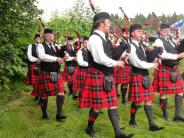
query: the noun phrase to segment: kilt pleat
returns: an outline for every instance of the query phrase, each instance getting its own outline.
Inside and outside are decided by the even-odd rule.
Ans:
[[[159,66],[159,70],[155,70],[154,74],[153,85],[154,92],[156,92],[162,94],[178,94],[183,92],[184,88],[184,82],[182,80],[181,75],[179,71],[178,66],[176,66],[175,71],[177,74],[178,79],[176,83],[171,82],[170,75],[171,77],[171,73],[173,70],[173,68],[168,67],[161,65]]]
[[[130,83],[130,66],[129,65],[125,65],[124,68],[119,67],[115,67],[114,70],[114,75],[113,73],[114,80],[116,84],[126,84]]]
[[[75,91],[82,91],[84,87],[85,81],[87,74],[87,68],[82,67],[78,66],[74,74],[73,84],[72,87],[73,85],[72,90]]]
[[[59,75],[59,80],[56,82],[55,83],[51,82],[50,77],[50,73],[48,72],[41,71],[39,76],[38,77],[38,81],[37,85],[33,86],[35,87],[35,90],[30,94],[33,96],[39,96],[43,97],[52,96],[57,94],[61,92],[64,92],[64,82],[62,78],[62,74],[60,72]]]
[[[67,72],[68,68],[69,67],[65,65],[64,70],[62,73],[63,81],[68,83],[71,84],[73,83],[74,77],[74,73],[77,71],[73,70],[75,71],[71,74],[70,74]]]
[[[115,85],[114,83],[113,88],[110,92],[106,92],[103,87],[104,76],[103,73],[96,69],[92,68],[88,68],[87,72],[87,76],[85,82],[84,88],[81,93],[80,104],[79,102],[79,107],[84,108],[109,108],[115,106],[119,105],[118,104],[116,93]]]
[[[26,77],[25,84],[30,85],[34,85],[37,81],[38,75],[36,75],[34,70],[36,69],[34,68],[38,68],[39,64],[35,63],[31,62],[33,63],[29,63],[28,66],[27,76]]]
[[[153,89],[151,85],[149,88],[144,88],[143,83],[143,76],[138,74],[131,74],[131,78],[129,79],[131,79],[130,83],[129,88],[128,100],[134,102],[138,102],[147,101],[154,100]]]

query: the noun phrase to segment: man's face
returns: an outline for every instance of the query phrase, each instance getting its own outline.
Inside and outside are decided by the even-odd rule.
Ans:
[[[110,20],[106,19],[101,23],[101,27],[103,28],[104,33],[108,33],[110,30],[111,24]]]
[[[171,32],[170,28],[165,28],[167,29],[162,29],[160,30],[160,34],[161,36],[166,38],[169,37],[169,36]]]
[[[40,37],[36,37],[35,40],[36,45],[37,44],[41,43],[41,41]]]
[[[143,30],[141,29],[137,29],[139,30],[136,30],[133,32],[132,33],[133,40],[134,39],[138,41],[141,41],[142,39]]]
[[[130,35],[129,32],[123,32],[122,35],[124,37],[129,38]]]
[[[54,35],[55,34],[48,33],[46,34],[44,34],[44,38],[45,42],[50,43],[53,41]]]
[[[51,34],[51,40],[54,41],[54,34]]]
[[[83,40],[83,44],[84,48],[88,48],[87,47],[88,40]]]
[[[68,40],[68,45],[73,46],[74,45],[74,41],[72,40]]]
[[[142,39],[143,41],[147,40],[147,34],[146,33],[142,33]]]

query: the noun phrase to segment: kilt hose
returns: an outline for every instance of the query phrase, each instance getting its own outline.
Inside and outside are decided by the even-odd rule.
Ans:
[[[150,101],[154,100],[153,89],[153,87],[151,86],[147,88],[146,89],[143,85],[143,76],[141,75],[132,73],[130,79],[131,81],[130,82],[129,89],[128,100],[132,102],[137,102]]]
[[[103,83],[105,75],[100,71],[94,68],[88,68],[87,71],[87,76],[85,82],[84,89],[82,90],[81,95],[79,106],[81,108],[109,108],[115,106],[119,105],[118,104],[116,93],[115,84],[113,84],[113,88],[112,90],[108,92],[104,90]]]
[[[116,84],[126,84],[130,83],[130,66],[126,64],[123,68],[119,67],[115,67],[114,70],[114,74],[113,75],[115,83]]]
[[[178,66],[175,66],[175,68],[163,66],[164,65],[160,65],[159,68],[159,70],[155,70],[154,75],[153,86],[154,92],[156,92],[162,94],[178,94],[183,92],[184,88],[184,82],[182,80],[180,72],[179,74]],[[178,79],[175,83],[171,82],[171,72],[174,71],[177,73],[177,77]]]
[[[72,74],[70,74],[67,72],[68,68],[69,67],[65,65],[64,70],[62,73],[63,81],[69,83],[67,84],[72,84],[73,83],[74,75],[76,68]]]
[[[78,66],[75,71],[74,76],[72,90],[75,91],[80,91],[81,92],[82,91],[84,87],[85,81],[87,74],[87,67],[84,67]]]
[[[33,63],[29,63],[28,66],[27,76],[26,77],[25,84],[30,85],[34,85],[37,81],[37,77],[39,76],[35,73],[35,69],[38,68],[39,64],[35,62],[31,62]]]
[[[64,92],[64,82],[62,78],[62,74],[60,72],[59,74],[59,80],[56,82],[55,83],[51,82],[50,78],[50,74],[49,72],[41,71],[39,76],[38,77],[38,81],[37,85],[35,85],[36,88],[34,89],[36,90],[31,93],[32,96],[37,96],[44,97],[56,95],[61,92]]]

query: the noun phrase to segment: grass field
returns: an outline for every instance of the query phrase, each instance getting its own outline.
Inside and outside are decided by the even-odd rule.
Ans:
[[[10,102],[0,102],[4,105],[0,107],[0,137],[3,138],[49,138],[89,138],[84,132],[86,126],[88,113],[88,109],[79,109],[77,106],[77,102],[73,100],[70,96],[66,95],[66,102],[64,106],[64,109],[68,117],[66,121],[60,122],[55,122],[55,112],[56,110],[55,97],[49,97],[48,112],[50,117],[50,121],[45,121],[41,120],[41,113],[39,105],[33,101],[33,97],[30,96],[28,92],[32,89],[28,86],[24,86],[19,83],[19,84],[14,85],[15,89],[22,86],[23,93],[18,92],[19,94],[13,98],[5,99]],[[156,99],[154,102],[154,116],[156,117],[156,121],[161,125],[166,127],[166,129],[157,133],[148,131],[148,126],[146,116],[143,109],[138,110],[137,117],[138,127],[136,128],[129,127],[128,123],[129,119],[129,114],[130,104],[122,105],[119,98],[120,123],[121,127],[126,127],[125,131],[129,133],[132,132],[136,134],[135,138],[184,138],[184,123],[175,123],[171,121],[170,123],[165,122],[161,117],[161,112],[158,103],[158,98],[156,95]],[[99,136],[99,138],[113,138],[113,131],[109,120],[107,114],[107,110],[104,109],[102,114],[100,115],[95,124],[95,129]],[[173,118],[174,112],[174,97],[170,95],[169,100],[169,105],[168,109],[170,118]]]
[[[29,86],[25,86],[22,81],[17,81],[12,84],[10,92],[0,92],[0,138],[88,138],[84,131],[87,123],[88,115],[88,109],[79,109],[77,106],[77,102],[72,99],[67,93],[66,96],[66,101],[64,107],[67,117],[66,121],[60,122],[55,122],[55,116],[56,110],[55,97],[50,97],[48,105],[48,113],[51,120],[47,121],[41,120],[41,111],[39,106],[33,99],[30,95],[31,87]],[[148,129],[148,125],[146,116],[144,112],[143,107],[138,110],[137,115],[138,128],[133,128],[128,125],[129,120],[130,116],[129,114],[130,106],[130,102],[126,106],[121,104],[121,97],[119,100],[119,107],[118,107],[120,115],[120,127],[126,127],[125,131],[128,133],[135,133],[135,138],[184,138],[184,123],[165,122],[162,118],[162,114],[160,108],[159,109],[158,95],[155,95],[155,99],[153,109],[155,118],[157,123],[161,125],[166,127],[165,130],[158,132],[150,132]],[[113,130],[107,115],[107,111],[108,110],[104,109],[102,115],[101,113],[95,124],[94,128],[98,134],[99,138],[113,138]],[[168,110],[170,119],[173,119],[174,113],[174,96],[170,96],[169,101]],[[182,71],[183,70],[183,66],[181,66]]]

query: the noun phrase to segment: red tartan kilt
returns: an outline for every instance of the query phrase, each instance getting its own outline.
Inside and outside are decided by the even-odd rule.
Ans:
[[[34,90],[31,94],[33,96],[38,96],[43,97],[52,96],[57,94],[61,92],[64,92],[64,82],[62,78],[62,74],[60,72],[59,76],[60,76],[59,80],[55,83],[51,82],[50,79],[50,73],[41,71],[40,75],[38,77],[38,81],[37,85],[34,85],[35,89]]]
[[[126,65],[125,64],[124,68],[119,67],[115,67],[114,70],[114,75],[113,73],[115,83],[118,84],[125,84],[130,83],[130,66]]]
[[[184,82],[182,81],[181,74],[180,75],[178,67],[177,65],[176,70],[178,77],[178,81],[176,83],[172,83],[170,79],[171,72],[169,72],[173,69],[163,66],[164,65],[160,65],[159,68],[159,70],[155,70],[154,74],[154,78],[153,83],[154,92],[157,92],[161,94],[178,94],[183,92],[184,88]]]
[[[38,85],[39,87],[38,83],[36,83],[33,85],[33,89],[31,93],[32,96],[38,96]]]
[[[37,81],[37,77],[39,77],[35,74],[34,69],[40,65],[36,63],[29,63],[28,66],[28,70],[25,82],[25,84],[30,85],[34,85]]]
[[[84,88],[81,93],[81,97],[79,105],[82,108],[109,108],[115,106],[119,105],[118,104],[116,93],[115,84],[113,87],[112,91],[108,92],[105,91],[103,87],[104,76],[102,72],[101,72],[96,69],[92,68],[88,68],[87,72],[87,76],[85,82]]]
[[[85,80],[87,75],[87,71],[86,73],[87,69],[88,68],[81,67],[77,67],[77,68],[74,74],[74,77],[72,90],[75,91],[82,91],[82,90],[84,87]]]
[[[144,88],[143,83],[142,85],[143,80],[143,76],[142,76],[138,74],[132,74],[130,79],[131,79],[130,83],[129,88],[128,100],[134,102],[150,101],[151,99],[151,101],[154,100],[153,89],[153,87],[151,86],[148,88]]]
[[[64,82],[68,82],[70,84],[74,83],[73,82],[75,70],[74,69],[74,73],[72,74],[70,74],[67,72],[68,66],[65,65],[64,70],[62,73],[62,75]]]

